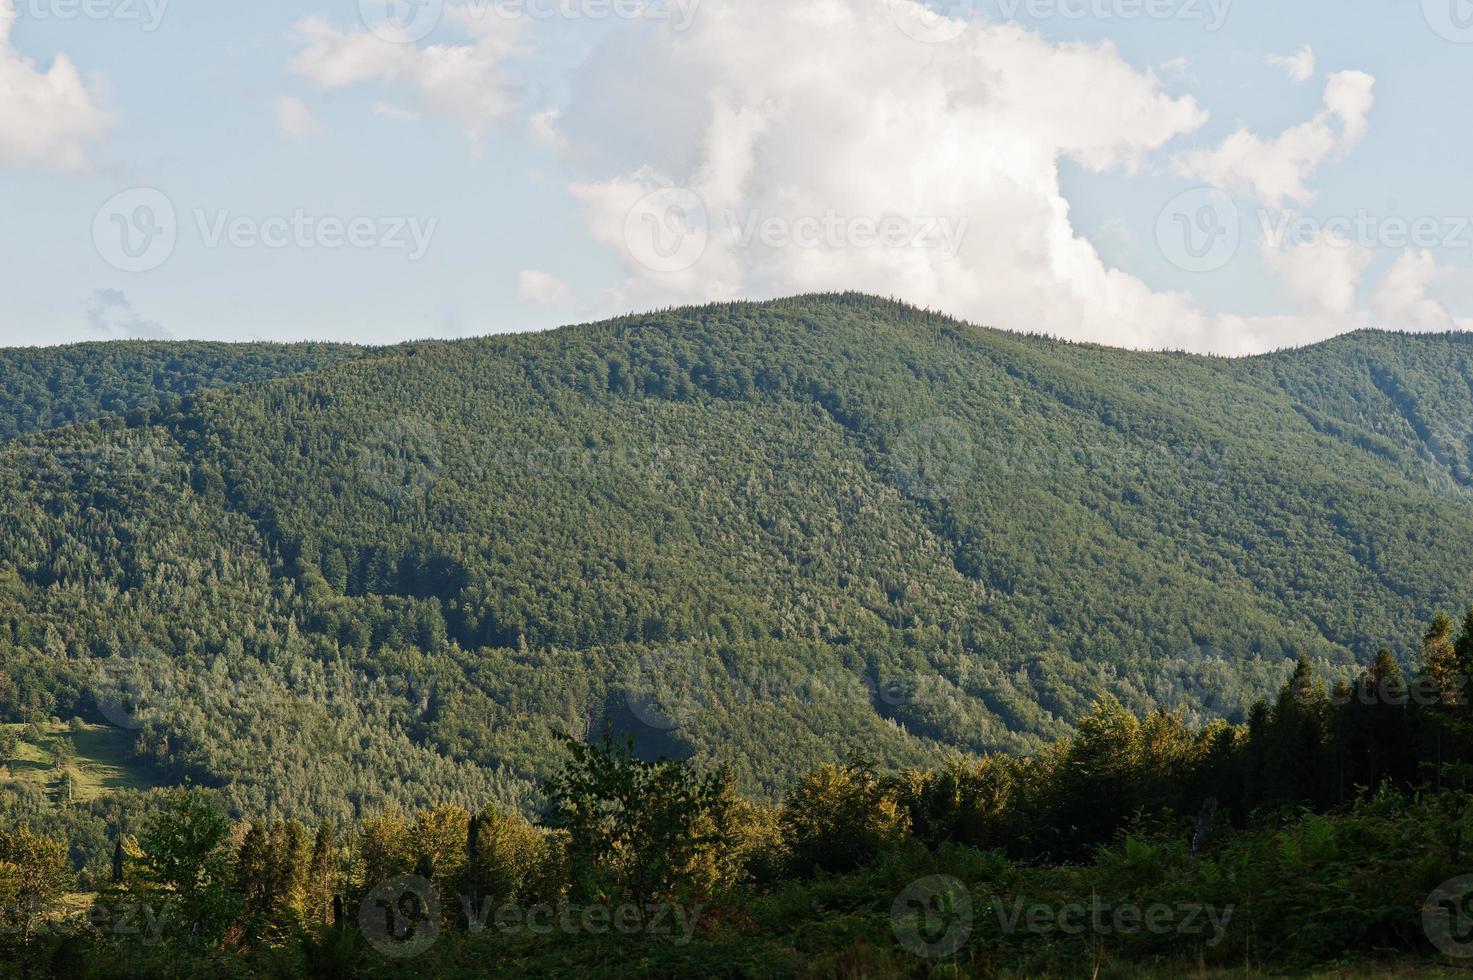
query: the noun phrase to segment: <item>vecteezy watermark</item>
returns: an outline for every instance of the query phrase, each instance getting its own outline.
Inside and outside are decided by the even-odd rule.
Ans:
[[[702,258],[709,243],[709,231],[706,207],[699,195],[683,188],[671,187],[657,190],[646,195],[634,204],[626,215],[623,230],[623,237],[627,252],[634,261],[657,273],[678,273],[694,267]]]
[[[496,473],[511,476],[524,475],[542,478],[571,479],[590,476],[632,478],[641,477],[650,478],[695,473],[705,466],[710,454],[693,446],[651,444],[632,446],[592,448],[581,444],[568,443],[556,446],[505,447],[497,455],[494,465]]]
[[[392,503],[425,498],[435,483],[442,465],[438,440],[433,429],[425,419],[414,416],[402,416],[387,420],[356,450],[355,465],[358,474],[371,494]]]
[[[296,705],[307,699],[331,705],[335,702],[368,703],[404,703],[412,715],[422,717],[429,711],[435,689],[435,677],[392,673],[372,677],[351,669],[322,669],[314,663],[314,669],[304,669],[299,663],[284,667],[273,662],[266,666],[266,675],[273,684],[262,686],[264,692],[257,696],[257,703],[265,704],[268,698],[277,697]]]
[[[964,883],[949,875],[935,875],[917,880],[905,888],[894,900],[890,915],[892,930],[899,945],[915,955],[927,958],[946,958],[955,955],[970,938],[973,922],[972,896]]]
[[[889,0],[890,15],[896,26],[909,37],[919,42],[932,44],[943,43],[957,39],[966,32],[975,13],[976,0]]]
[[[625,903],[617,905],[561,903],[557,905],[542,903],[524,907],[508,903],[493,907],[490,898],[476,904],[467,896],[462,896],[462,905],[469,933],[477,933],[486,929],[488,920],[496,930],[504,934],[563,935],[606,935],[614,933],[667,939],[675,945],[687,945],[693,937],[705,908],[703,904],[685,905],[657,902],[643,904]]]
[[[1411,679],[1384,677],[1372,685],[1360,681],[1332,691],[1329,698],[1332,704],[1339,706],[1350,704],[1365,706],[1387,705],[1400,706],[1411,704],[1421,707],[1448,706],[1462,703],[1470,679],[1462,674],[1439,679],[1415,674]]]
[[[229,209],[194,208],[191,216],[201,245],[206,248],[329,250],[345,249],[400,251],[412,262],[420,261],[427,254],[438,226],[438,218],[395,215],[370,215],[346,216],[313,214],[299,207],[288,213],[261,216],[235,213]],[[100,207],[94,217],[92,235],[98,254],[109,264],[123,272],[140,273],[160,268],[173,254],[180,238],[180,222],[173,202],[156,188],[138,187],[116,194]]]
[[[846,214],[831,208],[820,213],[804,214],[769,213],[758,207],[740,210],[728,209],[719,216],[732,247],[739,249],[852,249],[927,250],[943,261],[955,259],[963,247],[970,225],[970,218],[889,213]],[[711,215],[703,198],[686,188],[672,187],[656,190],[640,198],[626,214],[622,233],[627,253],[635,262],[657,273],[679,273],[694,267],[704,257],[713,233]]]
[[[558,20],[609,20],[613,19],[667,24],[673,31],[682,32],[690,29],[702,0],[468,0],[463,9],[468,16],[480,20],[494,15],[503,19]]]
[[[1259,220],[1264,243],[1272,248],[1295,247],[1318,244],[1340,247],[1356,246],[1402,250],[1408,248],[1423,249],[1440,248],[1473,249],[1473,216],[1419,216],[1379,215],[1362,209],[1351,215],[1341,215],[1322,218],[1283,212],[1259,211]]]
[[[146,187],[136,187],[119,193],[108,200],[97,210],[93,224],[93,240],[99,254],[109,264],[121,271],[133,273],[146,272],[163,265],[173,253],[178,237],[177,217],[172,202],[159,190]]]
[[[1159,213],[1156,225],[1156,239],[1161,252],[1170,263],[1187,272],[1202,273],[1215,271],[1227,265],[1237,253],[1241,240],[1242,224],[1240,212],[1230,195],[1217,188],[1204,186],[1185,191],[1172,199]]]
[[[1206,31],[1215,32],[1223,28],[1234,0],[997,0],[998,9],[1004,20],[1017,21],[1021,12],[1028,19],[1036,21],[1060,19],[1077,21],[1090,20],[1110,22],[1149,20],[1159,21],[1200,22]]]
[[[994,894],[987,903],[1003,936],[1019,934],[1079,936],[1092,933],[1097,936],[1149,934],[1158,936],[1207,937],[1206,946],[1217,946],[1224,938],[1236,907],[1184,902],[1143,904],[1132,902],[1110,902],[1095,894],[1088,901],[1059,903],[1031,902],[1022,896],[1006,899]],[[897,896],[891,908],[891,926],[899,946],[925,959],[953,957],[967,942],[977,924],[972,896],[963,881],[947,875],[934,875],[914,881]]]
[[[624,695],[629,710],[639,722],[656,731],[667,732],[691,725],[707,707],[708,700],[718,696],[728,705],[828,702],[871,706],[882,710],[922,703],[943,704],[953,696],[944,678],[932,672],[897,669],[871,677],[840,667],[766,667],[743,662],[729,664],[713,652],[683,643],[640,654],[625,676]]]
[[[127,23],[138,23],[144,32],[153,32],[160,26],[171,0],[0,0],[0,7],[28,20],[43,21],[109,20]]]
[[[388,957],[406,959],[421,955],[434,944],[440,933],[440,912],[437,894],[430,882],[420,876],[404,875],[379,883],[365,895],[359,907],[358,919],[361,932],[376,950]]]
[[[749,248],[755,243],[771,249],[800,248],[911,249],[933,251],[946,260],[957,258],[971,223],[968,218],[953,219],[944,217],[890,215],[876,216],[842,215],[830,208],[821,215],[784,216],[764,214],[759,208],[744,212],[726,211],[725,219],[733,244],[740,248]]]
[[[1073,936],[1091,933],[1098,936],[1143,934],[1161,936],[1201,937],[1211,935],[1204,943],[1210,947],[1218,945],[1224,937],[1235,910],[1235,905],[1218,906],[1189,902],[1140,904],[1132,902],[1112,903],[1096,895],[1087,902],[1054,903],[1030,902],[1023,896],[1007,901],[994,896],[990,905],[1001,931],[1007,935],[1023,932],[1038,934],[1056,933]]]
[[[172,661],[158,650],[144,646],[126,655],[114,655],[103,660],[93,669],[92,686],[93,699],[101,715],[113,726],[127,730],[138,730],[161,721],[173,702],[175,689],[174,676],[176,669]]]
[[[680,33],[692,27],[701,0],[468,0],[456,8],[462,18],[479,21],[495,17],[507,20],[525,19],[540,21],[565,20],[592,21],[615,19],[663,24]],[[410,44],[423,40],[439,26],[444,16],[444,0],[359,0],[360,21],[375,35],[389,42]]]
[[[1473,43],[1473,3],[1468,0],[1422,0],[1422,8],[1424,18],[1433,31],[1441,37],[1455,43],[1468,44]]]
[[[154,945],[162,941],[168,906],[127,899],[111,900],[99,898],[83,911],[59,916],[51,913],[37,897],[16,906],[0,910],[0,935],[16,935],[28,930],[32,936],[76,936],[88,934],[98,937],[111,937],[119,939],[136,939],[144,945]]]
[[[504,934],[554,935],[602,935],[617,934],[667,940],[677,946],[691,942],[706,906],[660,902],[609,904],[538,903],[524,906],[461,894],[459,902],[467,933],[478,934],[490,928]],[[377,884],[363,897],[358,910],[359,929],[371,946],[385,957],[407,960],[429,951],[442,931],[440,899],[432,883],[419,875],[402,875]]]
[[[1187,710],[1190,720],[1200,723],[1217,718],[1235,719],[1243,707],[1248,691],[1231,657],[1208,645],[1200,645],[1184,656],[1174,657],[1151,671],[1146,680],[1147,691],[1157,705],[1170,711]]]
[[[1473,957],[1473,875],[1465,875],[1443,882],[1430,894],[1424,904],[1422,916],[1424,931],[1435,947],[1446,956],[1465,959]]]
[[[223,243],[239,249],[260,248],[278,250],[287,248],[336,250],[344,248],[404,251],[410,262],[420,261],[427,253],[438,226],[438,218],[421,219],[415,216],[357,216],[313,215],[299,208],[289,214],[258,216],[235,214],[227,209],[195,209],[194,216],[201,239],[206,248],[219,248]]]
[[[1116,485],[1132,482],[1173,487],[1185,478],[1199,488],[1212,489],[1219,486],[1228,460],[1221,448],[1208,443],[1193,445],[1188,443],[1139,445],[1109,444],[1039,444],[1014,437],[989,439],[981,448],[992,469],[1009,476],[1029,475],[1054,478],[1092,478],[1111,482]]]
[[[444,0],[359,0],[359,16],[364,26],[381,39],[394,43],[414,43],[428,36],[439,25],[444,13]]]
[[[710,682],[706,657],[695,646],[679,645],[640,654],[625,678],[625,700],[630,711],[642,724],[656,731],[669,732],[690,724],[701,711],[704,696]]]
[[[152,445],[111,444],[94,446],[30,445],[13,447],[7,454],[7,462],[28,479],[56,479],[58,471],[68,471],[72,474],[86,474],[98,479],[111,481],[158,472],[166,465]]]
[[[903,491],[912,497],[937,502],[950,498],[962,490],[975,472],[977,460],[977,446],[967,428],[952,418],[936,417],[912,426],[903,431],[894,443],[891,456],[896,477]]]

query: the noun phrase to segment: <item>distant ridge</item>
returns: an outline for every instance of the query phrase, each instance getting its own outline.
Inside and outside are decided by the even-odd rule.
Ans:
[[[853,754],[887,765],[935,761],[949,752],[1034,751],[1110,693],[1137,711],[1159,704],[1201,717],[1237,716],[1300,656],[1342,674],[1473,591],[1473,345],[1454,339],[1363,331],[1299,350],[1241,359],[1126,351],[980,327],[890,300],[850,293],[674,309],[550,331],[378,348],[137,344],[2,353],[7,433],[77,423],[12,439],[0,451],[0,651],[21,681],[12,701],[48,715],[98,717],[90,692],[97,666],[147,650],[172,672],[168,710],[143,728],[142,750],[172,773],[227,786],[244,809],[260,812],[279,797],[316,814],[487,794],[528,806],[555,756],[554,735],[614,725],[646,750],[728,761],[746,787],[768,791],[815,762]]]

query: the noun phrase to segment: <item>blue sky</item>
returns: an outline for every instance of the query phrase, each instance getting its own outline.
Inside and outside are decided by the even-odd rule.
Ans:
[[[909,0],[551,0],[450,2],[389,12],[390,0],[202,4],[163,0],[17,0],[0,58],[0,88],[16,94],[0,111],[0,205],[7,220],[0,285],[7,300],[0,344],[39,344],[133,336],[217,339],[330,339],[372,343],[532,329],[671,303],[849,287],[900,296],[992,325],[1119,344],[1241,353],[1306,342],[1360,326],[1449,330],[1473,315],[1473,193],[1467,180],[1473,9],[1465,0],[1309,0],[1291,4],[1214,0],[952,0],[936,18]],[[170,230],[137,257],[119,251],[126,233],[141,248],[145,226]]]

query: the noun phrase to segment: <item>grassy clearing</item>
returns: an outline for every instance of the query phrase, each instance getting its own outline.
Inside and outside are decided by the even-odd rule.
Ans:
[[[17,734],[19,741],[8,757],[0,757],[0,782],[8,781],[35,786],[62,802],[62,772],[70,772],[73,778],[73,801],[84,802],[113,791],[150,788],[160,785],[147,770],[131,760],[133,733],[105,726],[85,724],[76,729],[64,724],[42,724],[39,739],[29,725],[0,725],[0,731]]]

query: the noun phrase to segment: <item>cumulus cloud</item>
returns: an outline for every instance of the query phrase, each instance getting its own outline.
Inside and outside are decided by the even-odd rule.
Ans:
[[[477,150],[491,127],[510,114],[517,102],[511,77],[504,71],[504,62],[519,49],[520,21],[472,16],[469,7],[447,9],[447,20],[470,39],[462,44],[432,44],[417,42],[407,35],[395,37],[390,27],[381,25],[377,30],[339,30],[322,16],[307,17],[296,24],[292,35],[300,49],[289,67],[325,91],[373,83],[393,86],[416,100],[416,114],[449,119],[460,125]],[[404,118],[405,110],[396,110],[396,118]]]
[[[1288,315],[1252,317],[1204,312],[1186,293],[1159,290],[1109,263],[1074,226],[1059,181],[1060,163],[1152,176],[1152,162],[1208,119],[1194,99],[1168,91],[1160,72],[1132,67],[1111,44],[1055,43],[1021,27],[977,19],[941,32],[934,17],[921,20],[947,43],[918,43],[886,3],[855,0],[794,4],[780,0],[746,0],[703,9],[687,30],[674,33],[651,24],[617,25],[571,74],[567,102],[527,117],[531,134],[577,175],[568,187],[581,206],[588,235],[620,257],[623,275],[587,312],[589,316],[668,304],[855,288],[904,298],[991,325],[1134,347],[1169,347],[1240,354],[1316,341],[1367,322],[1355,298],[1371,256],[1325,237],[1288,249],[1276,243],[1267,262],[1305,311]],[[1177,168],[1277,203],[1307,198],[1315,167],[1352,148],[1365,133],[1374,79],[1357,71],[1330,77],[1322,110],[1309,122],[1269,140],[1244,132],[1217,147],[1179,158]],[[519,277],[519,294],[525,301],[569,301],[571,292],[556,278],[530,270]]]
[[[1378,325],[1386,329],[1417,331],[1442,331],[1454,329],[1460,326],[1446,306],[1426,294],[1438,275],[1439,269],[1431,251],[1408,249],[1400,255],[1373,291],[1371,308]]]
[[[283,133],[294,139],[304,139],[316,133],[320,128],[320,124],[311,110],[301,99],[293,96],[283,96],[276,101],[275,110],[277,122]]]
[[[47,71],[41,72],[32,60],[21,55],[10,43],[10,32],[17,15],[13,4],[0,1],[0,166],[76,172],[87,167],[86,146],[105,135],[113,123],[108,113],[98,106],[96,93],[86,85],[66,54],[58,54]]]
[[[554,123],[571,159],[595,175],[574,184],[592,236],[621,253],[627,275],[606,302],[614,310],[672,302],[854,288],[896,295],[987,323],[1138,346],[1212,344],[1205,338],[1217,328],[1181,294],[1155,292],[1138,278],[1108,266],[1072,225],[1058,180],[1061,159],[1095,170],[1139,170],[1153,151],[1201,126],[1207,115],[1192,98],[1168,94],[1154,74],[1129,66],[1110,44],[1053,44],[1019,26],[973,22],[955,41],[927,46],[901,35],[885,4],[846,0],[815,4],[749,0],[739,5],[708,7],[685,34],[624,30],[588,60],[573,84],[574,97]],[[700,206],[656,193],[671,186],[691,191]],[[703,248],[687,249],[689,234],[705,239]]]
[[[1373,104],[1374,77],[1360,71],[1346,71],[1330,76],[1324,95],[1324,108],[1310,121],[1291,128],[1272,138],[1264,138],[1242,127],[1215,148],[1190,152],[1177,158],[1177,171],[1227,190],[1244,193],[1276,208],[1290,200],[1306,204],[1315,197],[1306,183],[1320,164],[1353,148],[1365,134],[1368,114]]]
[[[87,318],[90,326],[97,333],[108,339],[140,339],[163,340],[172,339],[170,332],[157,322],[139,315],[123,291],[112,289],[100,289],[93,293],[87,304]]]
[[[1294,82],[1305,82],[1313,76],[1316,62],[1313,50],[1309,45],[1305,45],[1292,55],[1278,56],[1271,56],[1266,60],[1269,64],[1283,69]]]
[[[1296,242],[1265,240],[1263,253],[1266,264],[1281,279],[1290,295],[1315,309],[1330,313],[1349,314],[1355,309],[1357,289],[1362,277],[1374,258],[1374,251],[1336,232],[1319,228],[1308,241]]]
[[[521,300],[541,306],[558,307],[569,305],[573,299],[573,290],[567,282],[552,274],[538,270],[524,270],[519,273],[518,282],[518,296]]]

